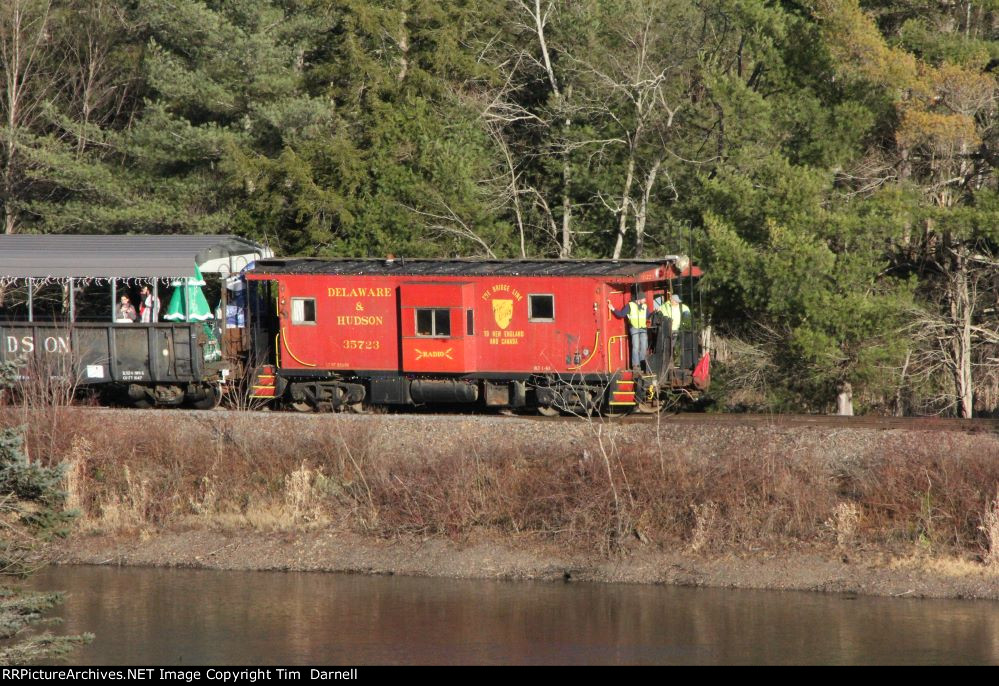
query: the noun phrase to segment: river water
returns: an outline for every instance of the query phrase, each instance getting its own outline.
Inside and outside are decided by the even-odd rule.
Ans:
[[[327,574],[93,567],[53,567],[39,573],[30,584],[36,588],[70,593],[59,614],[66,620],[59,633],[94,632],[97,639],[70,658],[71,665],[166,665],[565,664],[855,664],[860,663],[999,664],[999,602],[900,599],[783,592],[601,584],[508,582]]]

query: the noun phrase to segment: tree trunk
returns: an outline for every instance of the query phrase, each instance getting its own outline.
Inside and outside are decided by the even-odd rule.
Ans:
[[[402,82],[405,78],[408,72],[409,34],[407,24],[407,13],[402,10],[400,20],[399,35],[398,44],[400,52],[399,65],[399,70],[397,74],[397,81]]]
[[[9,235],[16,232],[16,216],[8,200],[5,199],[4,204],[4,233]]]
[[[509,188],[519,234],[520,257],[526,259],[526,240],[522,209],[521,207],[519,186],[516,168],[508,143],[504,137],[500,126],[491,126],[490,132],[503,154],[510,177]]]
[[[46,0],[33,4],[20,0],[4,0],[0,7],[0,77],[3,81],[0,105],[5,127],[3,165],[3,187],[0,191],[4,214],[3,221],[5,235],[17,232],[18,216],[12,202],[20,191],[18,187],[23,176],[15,141],[19,133],[30,128],[32,113],[45,98],[56,78],[42,76],[39,71],[40,52],[48,37],[48,25],[50,2]]]
[[[662,157],[656,160],[646,176],[642,199],[636,212],[635,227],[635,257],[638,258],[642,257],[644,252],[644,244],[645,228],[647,220],[648,205],[653,187],[655,183],[658,172],[662,162]]]
[[[635,162],[635,149],[632,145],[629,156],[626,173],[619,211],[619,221],[615,245],[613,252],[612,259],[618,260],[621,254],[623,245],[623,239],[627,229],[628,208],[631,203],[630,196],[634,176]]]
[[[836,414],[840,416],[854,416],[852,397],[852,387],[850,383],[844,382],[838,387],[837,402],[837,409]]]
[[[563,158],[562,199],[562,216],[561,237],[560,258],[565,259],[571,255],[572,246],[571,233],[571,218],[572,210],[569,192],[570,178],[570,169],[568,157],[568,153],[564,152]],[[568,129],[569,121],[567,118],[566,123]]]
[[[562,205],[562,218],[561,239],[560,258],[565,259],[571,255],[572,247],[572,235],[571,224],[572,208],[570,194],[571,171],[568,148],[566,144],[568,140],[568,132],[571,125],[571,118],[566,114],[562,135],[563,144],[565,148],[563,152]],[[565,90],[565,97],[562,101],[562,107],[567,108],[569,99],[572,93],[571,85]]]
[[[971,418],[973,414],[972,343],[972,322],[973,308],[969,287],[967,256],[967,247],[959,244],[953,251],[953,269],[949,281],[949,295],[952,330],[950,345],[951,366],[954,378],[955,391],[958,401],[958,413],[961,418]]]
[[[904,416],[905,412],[902,395],[905,387],[905,381],[912,354],[911,350],[907,351],[906,356],[900,375],[898,386],[895,393],[893,413],[896,416]]]
[[[571,173],[568,149],[565,144],[568,139],[568,132],[571,125],[571,118],[568,113],[568,104],[572,94],[572,85],[567,86],[563,97],[551,62],[545,32],[547,13],[551,8],[550,4],[546,12],[542,12],[541,0],[534,0],[533,11],[525,4],[524,6],[533,19],[544,66],[554,95],[565,115],[562,133],[563,150],[562,155],[562,219],[559,257],[564,260],[570,256],[572,248],[571,220],[572,208],[569,190],[571,178]]]
[[[0,201],[3,205],[3,214],[4,234],[10,235],[16,233],[17,227],[17,213],[12,203],[16,190],[15,186],[14,147],[13,136],[9,134],[4,151],[2,188],[0,188]],[[11,129],[7,131],[12,134]]]

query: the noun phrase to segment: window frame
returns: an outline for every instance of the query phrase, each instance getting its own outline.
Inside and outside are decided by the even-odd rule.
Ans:
[[[425,338],[435,338],[439,339],[452,338],[451,331],[451,308],[443,307],[414,307],[414,330],[416,337]],[[431,312],[431,334],[420,333],[419,319],[420,312]],[[441,312],[445,313],[445,320],[447,323],[447,333],[438,333],[438,317]]]
[[[551,323],[555,322],[556,316],[555,301],[555,297],[553,293],[528,293],[528,321],[534,323]],[[550,298],[551,304],[551,317],[538,317],[534,316],[534,297],[545,297]]]
[[[290,300],[290,318],[292,326],[317,326],[317,316],[316,297],[292,297]],[[313,319],[311,321],[306,319],[296,320],[295,315],[295,301],[303,302],[303,316],[307,315],[305,302],[311,302]]]

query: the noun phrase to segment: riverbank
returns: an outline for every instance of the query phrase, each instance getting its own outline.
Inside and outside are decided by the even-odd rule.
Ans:
[[[55,555],[60,564],[173,567],[228,570],[328,572],[475,579],[662,584],[695,587],[784,590],[916,598],[999,599],[999,575],[972,561],[951,558],[905,557],[859,552],[852,555],[830,551],[754,551],[709,555],[643,550],[610,559],[587,554],[568,554],[552,546],[523,541],[468,541],[459,545],[442,539],[389,541],[331,532],[230,532],[193,530],[156,532],[125,536],[90,535],[76,536]]]
[[[912,596],[999,598],[999,509],[997,503],[999,435],[983,431],[879,429],[853,426],[813,427],[658,420],[628,423],[565,419],[557,422],[489,416],[383,415],[362,417],[220,412],[206,413],[142,412],[48,408],[24,420],[32,456],[66,464],[70,503],[83,514],[75,535],[58,548],[63,561],[76,563],[196,566],[224,569],[292,569],[478,578],[559,579],[808,590]]]

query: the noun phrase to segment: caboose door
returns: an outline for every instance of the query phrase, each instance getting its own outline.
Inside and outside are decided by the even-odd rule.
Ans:
[[[399,303],[400,311],[401,365],[404,372],[463,373],[475,371],[475,349],[473,295],[471,284],[450,282],[414,281],[401,283]]]

